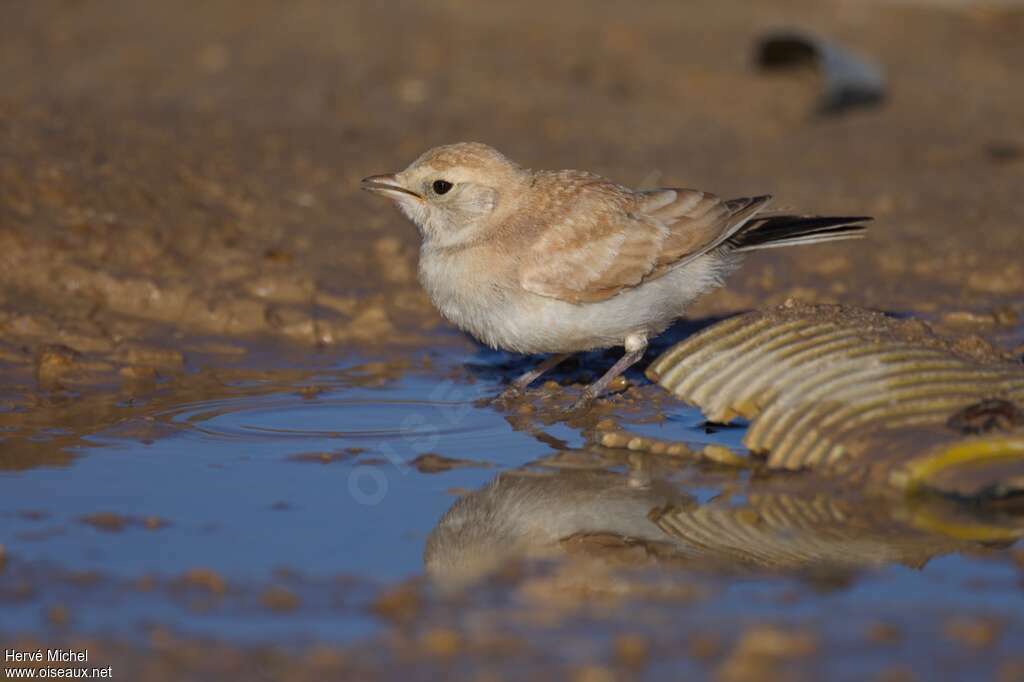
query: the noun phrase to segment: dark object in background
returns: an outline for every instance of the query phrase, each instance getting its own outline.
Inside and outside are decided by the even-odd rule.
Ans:
[[[805,32],[795,31],[785,31],[771,34],[761,39],[757,49],[757,65],[764,70],[777,70],[809,65],[816,66],[823,79],[823,92],[819,102],[818,113],[824,115],[834,115],[856,108],[877,106],[884,100],[886,93],[885,79],[881,67],[864,59],[837,43]]]
[[[1000,164],[1006,164],[1024,159],[1024,147],[1013,142],[1004,141],[990,143],[986,148],[987,154],[992,162]]]

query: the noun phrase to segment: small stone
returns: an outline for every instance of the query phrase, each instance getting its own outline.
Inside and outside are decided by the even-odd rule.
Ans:
[[[62,605],[53,605],[47,609],[46,616],[48,622],[53,626],[61,627],[62,626],[66,626],[70,620],[70,612],[68,608]]]
[[[174,371],[183,369],[185,362],[184,356],[179,350],[156,347],[135,343],[122,345],[116,354],[116,359],[129,366],[136,367],[140,373],[144,373],[148,369],[155,372],[154,368],[162,368]]]
[[[944,324],[955,326],[986,326],[995,324],[996,321],[993,315],[968,311],[953,311],[944,314],[941,319]]]
[[[158,376],[156,369],[152,367],[142,366],[128,366],[120,368],[119,373],[126,381],[135,382],[151,382],[156,380]]]
[[[703,458],[716,463],[732,466],[744,466],[748,463],[746,459],[738,455],[731,450],[723,446],[713,444],[705,446],[701,453]]]
[[[420,648],[428,655],[447,658],[455,655],[459,652],[461,645],[461,637],[453,630],[446,628],[433,628],[422,635],[419,641]]]
[[[169,525],[169,522],[156,516],[148,516],[143,519],[143,527],[147,530],[158,530]]]
[[[572,682],[614,682],[616,678],[612,671],[607,668],[594,664],[589,664],[575,669],[571,677]]]
[[[294,259],[294,254],[287,250],[280,248],[271,247],[266,249],[263,254],[265,260],[275,263],[286,264],[291,263]]]
[[[898,642],[901,638],[901,633],[897,627],[888,623],[880,622],[876,622],[869,625],[866,635],[868,641],[877,644],[893,644]]]
[[[425,453],[412,460],[410,464],[422,473],[433,474],[448,471],[455,468],[476,467],[483,466],[481,463],[473,461],[446,457],[436,453]]]
[[[1011,294],[1020,289],[1021,283],[1024,278],[1024,268],[1014,263],[1010,267],[985,269],[972,272],[967,276],[966,282],[970,288],[994,294]]]
[[[428,93],[427,83],[421,79],[409,78],[399,82],[397,88],[397,94],[399,99],[406,104],[414,105],[423,103],[427,99]]]
[[[48,389],[58,388],[62,380],[76,373],[80,366],[81,354],[70,347],[58,344],[43,345],[37,352],[35,359],[35,372],[37,381],[41,388]]]
[[[614,654],[616,659],[625,666],[633,668],[639,668],[646,664],[650,651],[650,646],[648,640],[639,634],[623,634],[614,639]]]
[[[1012,309],[1008,308],[1001,308],[994,311],[993,315],[996,323],[1003,326],[1011,326],[1017,324],[1020,319],[1019,315]]]
[[[529,403],[520,403],[516,408],[517,414],[522,415],[530,415],[534,413],[535,409],[533,405]]]
[[[277,586],[273,586],[264,591],[261,597],[261,602],[265,608],[277,612],[288,612],[293,611],[298,608],[300,601],[298,597],[291,591],[283,587]]]
[[[299,453],[287,456],[287,460],[292,462],[307,463],[329,464],[346,460],[351,458],[351,454],[346,452],[336,452],[321,452]]]
[[[630,440],[629,436],[621,432],[608,432],[601,435],[600,444],[605,447],[612,448],[620,448],[625,446]]]
[[[179,578],[178,583],[184,586],[199,588],[204,590],[210,593],[219,595],[225,593],[227,588],[226,582],[222,576],[212,570],[204,568],[195,568],[187,571]]]
[[[347,331],[354,338],[376,342],[393,336],[395,331],[390,318],[385,310],[379,307],[369,307],[358,313],[347,325]]]
[[[750,628],[742,636],[736,648],[736,653],[748,656],[779,659],[793,659],[806,657],[812,655],[817,649],[817,639],[812,633],[805,631],[785,629],[781,627],[765,625]]]
[[[127,517],[119,514],[108,512],[100,512],[81,517],[80,521],[85,524],[90,525],[99,530],[107,532],[119,532],[123,530],[130,524],[131,520]]]
[[[133,581],[132,585],[137,591],[146,592],[150,592],[158,586],[158,581],[153,575],[144,575]]]
[[[1002,628],[1000,623],[994,619],[988,617],[972,616],[952,618],[945,623],[944,630],[946,637],[972,649],[990,648],[1000,637]]]
[[[723,644],[720,637],[716,635],[707,633],[697,633],[689,638],[687,642],[687,651],[691,657],[701,660],[707,660],[716,657],[721,654],[723,648]]]
[[[1018,657],[1016,658],[1010,658],[1001,662],[998,667],[995,678],[997,682],[1019,682],[1024,679],[1024,659]]]
[[[411,620],[420,610],[422,601],[419,591],[415,585],[407,583],[382,592],[371,604],[371,611],[376,615],[386,620],[398,622]]]

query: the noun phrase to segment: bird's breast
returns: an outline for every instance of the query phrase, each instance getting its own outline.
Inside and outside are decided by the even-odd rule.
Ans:
[[[424,248],[421,252],[419,267],[419,279],[435,307],[449,321],[491,347],[502,347],[501,330],[508,302],[508,289],[507,274],[499,264],[489,262],[485,255],[466,251],[452,253],[448,250]]]

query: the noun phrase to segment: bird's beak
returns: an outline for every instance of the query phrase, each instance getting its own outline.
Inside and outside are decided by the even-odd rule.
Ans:
[[[394,174],[383,174],[370,176],[362,179],[361,184],[362,189],[394,198],[398,195],[409,195],[418,199],[422,198],[420,195],[402,186],[397,180]]]

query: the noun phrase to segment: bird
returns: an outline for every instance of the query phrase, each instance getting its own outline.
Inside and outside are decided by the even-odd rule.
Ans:
[[[836,217],[765,213],[771,195],[726,199],[705,191],[675,187],[635,190],[590,172],[575,170],[535,170],[523,167],[492,147],[478,142],[462,142],[431,148],[400,172],[364,177],[361,188],[390,199],[421,233],[418,279],[441,316],[489,347],[519,354],[547,354],[548,358],[510,383],[498,398],[504,401],[522,394],[537,378],[578,352],[623,346],[625,354],[598,379],[585,387],[569,412],[584,410],[607,390],[612,381],[642,358],[650,341],[681,317],[694,299],[719,286],[750,251],[863,237],[868,216]]]
[[[931,557],[964,549],[972,544],[967,540],[891,522],[894,514],[906,513],[908,501],[869,505],[856,497],[828,496],[820,491],[799,492],[771,477],[750,480],[743,501],[719,499],[701,503],[681,487],[657,474],[640,483],[632,467],[628,472],[563,469],[544,471],[514,469],[501,472],[488,484],[457,499],[426,538],[424,560],[427,576],[443,590],[456,590],[479,581],[515,559],[558,556],[570,552],[578,558],[587,557],[617,565],[658,563],[668,567],[703,567],[720,574],[758,571],[815,571],[841,575],[894,562],[919,568]],[[942,506],[925,507],[940,514]]]

